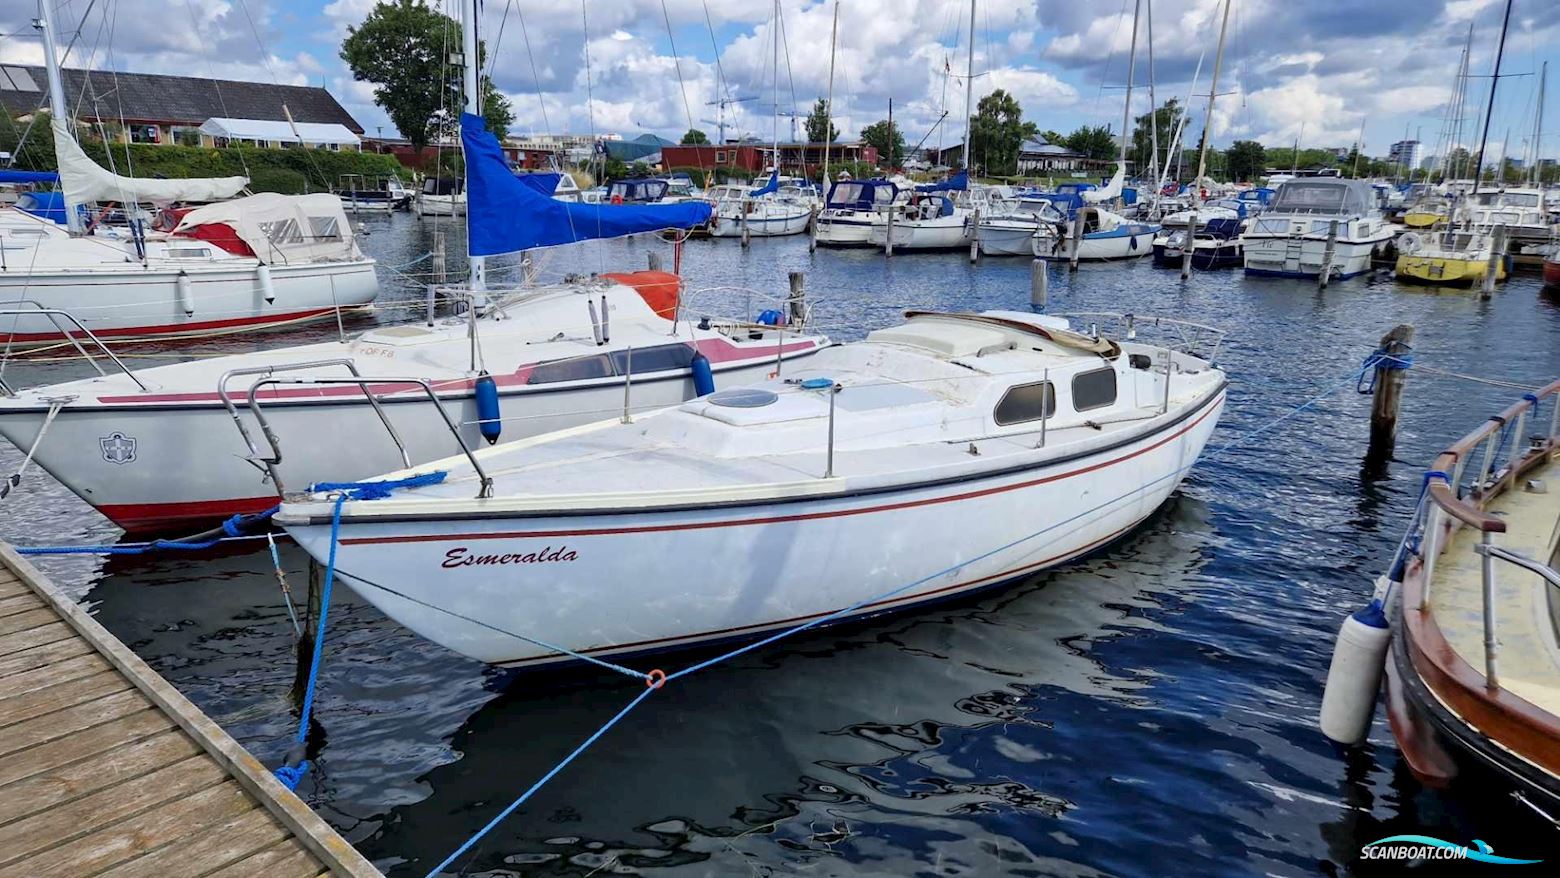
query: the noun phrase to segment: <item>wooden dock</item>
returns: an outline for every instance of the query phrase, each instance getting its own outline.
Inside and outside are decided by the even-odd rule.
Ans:
[[[175,877],[184,876],[302,878],[325,875],[382,878],[381,873],[214,722],[5,544],[0,543],[0,878]]]

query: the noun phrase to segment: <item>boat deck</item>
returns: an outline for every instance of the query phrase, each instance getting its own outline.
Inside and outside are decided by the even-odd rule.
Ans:
[[[326,875],[383,878],[375,868],[224,731],[5,544],[0,544],[0,878],[85,878],[89,876],[176,878],[183,876],[298,878]]]
[[[1495,605],[1499,650],[1500,686],[1554,716],[1560,716],[1560,650],[1551,618],[1548,587],[1540,577],[1505,562],[1495,562]],[[1459,657],[1476,669],[1484,666],[1481,556],[1473,550],[1481,535],[1476,528],[1458,528],[1436,566],[1429,599],[1433,614],[1446,640]],[[1516,486],[1492,499],[1485,511],[1505,520],[1508,530],[1496,540],[1501,546],[1547,563],[1553,551],[1560,517],[1560,466],[1551,460],[1526,473]],[[1540,493],[1522,488],[1529,479],[1547,483],[1547,491]]]

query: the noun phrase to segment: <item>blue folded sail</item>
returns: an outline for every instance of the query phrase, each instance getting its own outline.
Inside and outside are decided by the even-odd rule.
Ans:
[[[32,171],[13,169],[0,169],[0,184],[59,183],[59,176],[57,172],[47,171]]]
[[[915,187],[917,192],[964,191],[968,189],[969,179],[967,170],[962,170],[945,180],[938,183],[919,185]]]
[[[749,192],[749,196],[755,198],[778,191],[779,187],[779,179],[778,166],[772,172],[770,179],[763,187]]]
[[[667,205],[594,205],[560,201],[542,194],[535,185],[524,182],[512,173],[497,141],[485,128],[483,117],[462,113],[461,130],[467,173],[467,210],[469,253],[475,256],[488,256],[596,239],[617,237],[671,228],[688,229],[707,222],[713,209],[705,202],[689,202]]]

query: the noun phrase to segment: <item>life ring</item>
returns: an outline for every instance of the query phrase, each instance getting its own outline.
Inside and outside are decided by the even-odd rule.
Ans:
[[[1411,255],[1418,252],[1422,248],[1423,244],[1421,236],[1415,232],[1410,231],[1402,233],[1396,240],[1395,245],[1398,252],[1402,254]]]
[[[622,205],[624,202],[623,195],[615,193],[610,198],[610,204],[615,205]]]

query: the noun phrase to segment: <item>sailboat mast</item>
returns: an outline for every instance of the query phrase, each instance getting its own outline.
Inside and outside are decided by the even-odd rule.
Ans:
[[[480,77],[479,44],[477,29],[478,13],[477,9],[479,0],[468,0],[463,4],[462,41],[462,51],[464,106],[465,112],[478,116],[482,115],[479,82]],[[485,257],[470,254],[468,237],[469,288],[474,292],[480,292],[486,289],[485,280]],[[469,201],[471,183],[468,163],[466,169],[465,190]]]
[[[1199,154],[1198,173],[1193,182],[1193,187],[1199,187],[1206,170],[1206,159],[1210,138],[1211,124],[1215,100],[1218,94],[1218,85],[1230,9],[1231,0],[1225,0],[1219,40],[1211,79],[1210,92],[1205,118],[1205,122]],[[1191,230],[1187,234],[1190,247]]]
[[[1487,104],[1482,134],[1478,145],[1479,149],[1474,178],[1474,192],[1478,189],[1484,163],[1484,156],[1499,78],[1504,49],[1512,7],[1512,0],[1506,0],[1503,22],[1491,79],[1491,87]]]
[[[975,52],[976,10],[976,0],[971,0],[971,9],[966,83],[966,129],[963,153],[963,167],[967,174],[971,169],[971,145],[973,130],[973,72]],[[892,141],[889,148],[892,152]]]
[[[1544,107],[1546,98],[1547,78],[1547,60],[1542,65],[1537,101],[1535,126],[1533,140],[1531,172],[1533,187],[1539,187],[1542,182],[1540,169],[1542,160],[1541,153]]]
[[[54,17],[53,0],[38,0],[42,26],[51,112],[53,119],[61,121],[69,129],[65,95],[56,47],[56,27]],[[67,227],[71,233],[80,233],[83,229],[83,223],[75,203],[71,202],[67,194],[65,201]]]
[[[1148,78],[1148,86],[1150,102],[1150,126],[1151,148],[1149,179],[1157,179],[1159,169],[1159,153],[1157,105],[1155,90],[1154,46],[1153,33],[1152,0],[1147,0],[1146,10],[1147,24]]]
[[[834,81],[839,9],[839,0],[835,1],[833,13],[833,22],[831,28],[831,48],[829,74],[825,105],[824,129],[823,133],[824,143],[822,177],[821,185],[826,199],[829,182],[829,164],[832,127],[832,98]]]
[[[773,82],[773,102],[772,133],[774,152],[774,178],[778,179],[781,163],[778,135],[779,99],[778,62],[780,35],[779,31],[781,10],[780,0],[775,0],[774,4],[773,35],[773,56],[772,60]]]
[[[1131,45],[1129,51],[1129,60],[1123,114],[1123,124],[1120,138],[1119,159],[1124,175],[1127,156],[1132,92],[1135,67],[1135,56],[1138,39],[1138,29],[1142,0],[1135,0]],[[1125,198],[1124,192],[1116,198],[1118,207],[1124,206]]]

